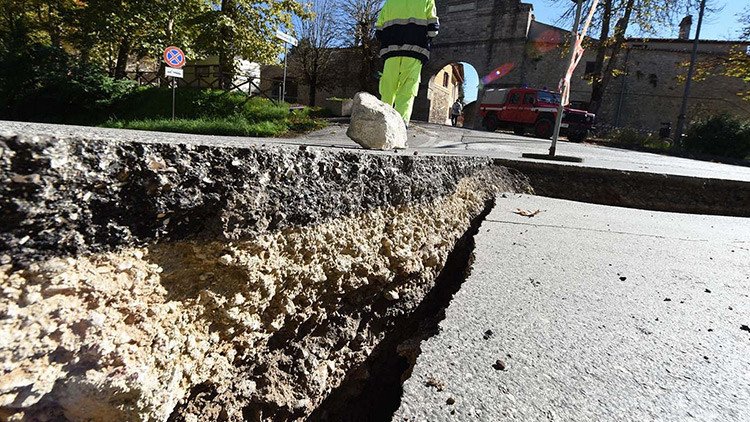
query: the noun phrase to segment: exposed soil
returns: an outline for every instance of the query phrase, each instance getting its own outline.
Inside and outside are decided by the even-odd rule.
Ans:
[[[309,418],[310,421],[326,422],[331,421],[371,422],[390,421],[400,405],[403,383],[411,376],[411,372],[421,351],[421,342],[439,333],[439,324],[445,317],[445,312],[453,297],[470,274],[474,256],[474,239],[483,221],[495,205],[494,199],[487,203],[482,213],[475,218],[468,230],[459,240],[447,260],[445,266],[436,280],[434,286],[413,313],[404,316],[380,343],[365,361],[351,372],[339,387],[331,393]]]

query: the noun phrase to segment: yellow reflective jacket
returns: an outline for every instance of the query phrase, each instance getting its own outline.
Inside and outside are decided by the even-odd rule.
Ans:
[[[438,35],[439,23],[436,11],[435,0],[386,0],[385,4],[380,12],[376,26],[376,35],[381,44],[380,56],[384,59],[400,56],[412,57],[425,62],[429,60],[431,39]]]

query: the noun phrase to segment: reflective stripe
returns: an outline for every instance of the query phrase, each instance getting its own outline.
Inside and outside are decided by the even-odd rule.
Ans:
[[[387,48],[380,49],[380,55],[382,56],[389,53],[394,52],[412,51],[421,54],[425,56],[429,59],[430,55],[430,51],[428,49],[424,48],[414,45],[405,44],[403,45],[392,45]]]
[[[415,24],[425,26],[430,25],[428,24],[433,23],[431,19],[407,18],[405,19],[393,19],[386,22],[384,24],[380,29],[383,29],[395,25],[400,25]]]
[[[439,19],[437,18],[424,19],[414,18],[407,18],[405,19],[393,19],[386,22],[381,26],[376,25],[376,29],[383,29],[395,25],[400,25],[415,24],[425,26],[434,25],[439,26]]]
[[[531,111],[540,112],[551,112],[556,113],[558,109],[556,108],[544,108],[538,107],[536,108],[531,108]]]
[[[428,37],[436,37],[438,35],[438,31],[428,31]]]

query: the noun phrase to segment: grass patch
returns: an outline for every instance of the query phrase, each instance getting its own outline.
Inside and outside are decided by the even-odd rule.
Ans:
[[[226,118],[214,118],[208,117],[189,119],[148,119],[125,121],[111,120],[105,123],[104,127],[154,131],[212,135],[238,136],[269,137],[279,136],[289,131],[289,128],[285,121],[270,121],[252,122],[241,116]]]
[[[176,103],[176,119],[171,121],[171,89],[139,89],[139,90],[113,108],[109,119],[102,126],[108,127],[155,131],[232,136],[276,137],[292,133],[303,133],[326,127],[326,122],[317,119],[317,110],[305,109],[290,112],[287,104],[274,102],[258,97],[248,99],[244,94],[217,90],[178,89]]]
[[[640,131],[627,127],[625,128],[618,128],[609,133],[608,137],[612,142],[623,145],[629,145],[657,149],[668,149],[671,143],[667,140],[661,139],[654,133]]]

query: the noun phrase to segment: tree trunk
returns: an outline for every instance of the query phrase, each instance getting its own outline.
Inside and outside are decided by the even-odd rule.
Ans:
[[[379,44],[377,40],[372,38],[370,39],[363,39],[362,48],[363,61],[359,77],[360,81],[360,90],[369,92],[374,95],[378,96],[377,81],[374,76],[376,71],[376,64],[378,61],[378,52]]]
[[[316,98],[319,79],[320,65],[320,58],[319,56],[321,52],[316,46],[312,46],[313,52],[311,71],[308,78],[309,82],[308,100],[311,107],[314,107],[316,104]]]
[[[220,30],[219,51],[219,84],[221,88],[227,90],[231,88],[234,70],[234,59],[231,47],[234,41],[233,38],[234,34],[232,29],[226,26],[222,26]],[[221,10],[222,14],[230,18],[233,16],[235,8],[235,0],[222,0],[221,5]]]
[[[595,62],[595,67],[593,72],[592,91],[588,108],[588,111],[595,113],[599,108],[604,94],[602,84],[604,65],[607,50],[609,46],[608,42],[612,15],[612,6],[613,0],[606,0],[603,4],[602,24]]]
[[[309,93],[308,91],[309,99],[309,106],[314,107],[316,106],[317,84],[316,77],[312,77],[310,81],[309,86]]]
[[[50,38],[51,44],[53,47],[60,48],[62,47],[62,36],[60,28],[60,22],[56,21],[53,21],[53,4],[57,15],[61,15],[61,6],[59,1],[54,1],[47,5],[47,19],[48,31]]]
[[[602,97],[613,77],[613,73],[618,64],[619,54],[625,42],[626,33],[633,10],[635,0],[627,0],[623,17],[618,20],[614,30],[614,39],[612,45],[611,56],[603,73],[601,83],[601,95]],[[590,112],[597,114],[601,108],[602,102],[600,97],[596,103],[592,102],[589,108]]]
[[[126,77],[126,73],[127,65],[130,54],[131,45],[131,41],[129,36],[125,36],[122,40],[118,48],[117,58],[114,73],[114,79],[123,79]]]

